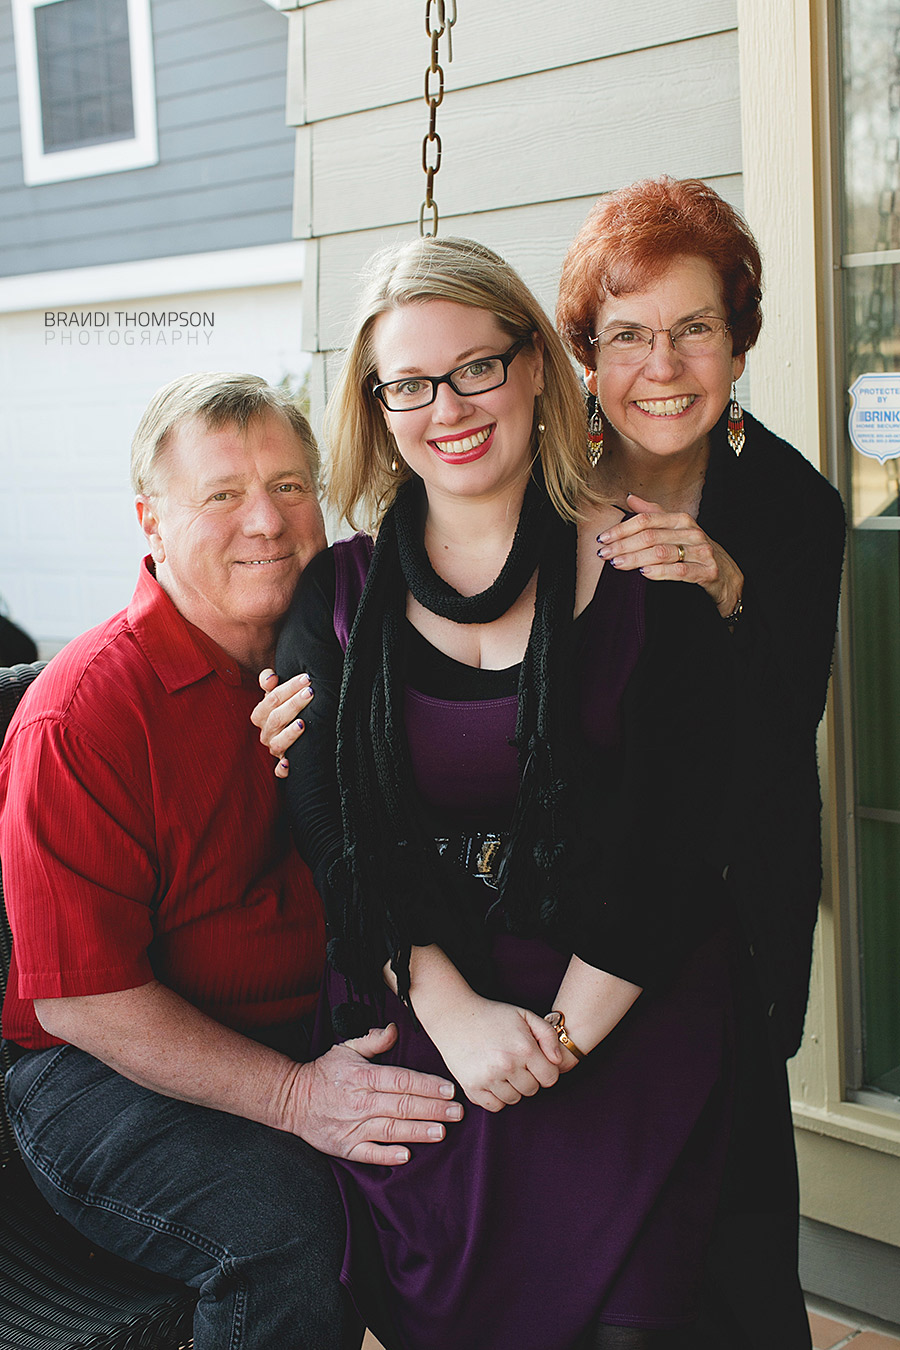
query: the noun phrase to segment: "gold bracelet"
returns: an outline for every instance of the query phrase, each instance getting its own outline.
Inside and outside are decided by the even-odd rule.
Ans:
[[[557,1009],[546,1014],[544,1018],[555,1030],[559,1041],[577,1060],[581,1061],[585,1059],[585,1053],[579,1049],[569,1036],[566,1029],[564,1014]]]

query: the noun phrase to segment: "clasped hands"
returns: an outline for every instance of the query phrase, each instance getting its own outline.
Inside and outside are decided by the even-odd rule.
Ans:
[[[540,1016],[529,1009],[484,998],[467,987],[457,997],[443,1004],[437,1012],[419,1008],[420,1015],[449,1072],[460,1085],[469,1101],[491,1112],[497,1112],[555,1084],[560,1075],[576,1067],[579,1060],[560,1044],[555,1029]]]
[[[621,570],[639,569],[649,580],[679,580],[699,585],[709,594],[723,618],[732,613],[741,598],[744,579],[741,570],[727,552],[706,534],[689,513],[664,511],[658,504],[640,498],[632,493],[627,496],[627,504],[636,514],[597,536],[599,556]]]

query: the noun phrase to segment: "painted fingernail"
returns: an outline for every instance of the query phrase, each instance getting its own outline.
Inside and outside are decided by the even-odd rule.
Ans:
[[[439,1140],[444,1138],[445,1132],[444,1127],[437,1125],[430,1125],[427,1130],[427,1135],[429,1139]]]
[[[279,762],[279,767],[285,769],[289,767],[289,763],[286,758],[282,758]]]
[[[296,725],[302,733],[305,728],[305,724],[303,719],[297,719]]]
[[[602,543],[608,542],[609,538],[609,534],[606,532],[597,535],[597,542]]]
[[[610,556],[613,551],[610,547],[601,548],[598,552],[598,556],[606,558]]]

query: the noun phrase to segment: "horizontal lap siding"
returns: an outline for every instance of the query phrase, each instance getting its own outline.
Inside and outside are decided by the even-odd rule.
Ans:
[[[448,91],[469,88],[624,53],[685,41],[736,28],[736,0],[683,0],[677,4],[663,4],[658,0],[605,0],[587,4],[582,0],[504,0],[457,0],[458,20],[453,30],[453,62],[444,61],[445,41],[440,46]],[[423,22],[424,7],[401,0],[330,0],[293,13],[292,29],[304,29],[308,57],[305,74],[306,117],[312,121],[383,107],[424,95],[424,72],[430,53]]]
[[[501,254],[523,275],[550,315],[554,311],[560,271],[565,251],[596,197],[594,192],[581,197],[466,216],[446,215],[441,218],[440,234],[475,237]],[[317,256],[318,286],[318,347],[327,350],[343,346],[359,289],[359,276],[367,260],[380,248],[407,240],[413,235],[408,225],[329,236],[313,241]],[[711,177],[707,179],[724,198],[740,209],[742,202],[740,175]],[[304,314],[304,343],[314,336],[308,322],[314,314]],[[316,287],[304,287],[307,303],[314,304]]]
[[[596,195],[642,176],[662,173],[703,178],[741,207],[740,105],[735,0],[689,0],[667,7],[654,0],[606,0],[602,6],[585,6],[582,0],[522,0],[513,7],[490,0],[459,0],[451,65],[441,40],[446,92],[436,118],[444,155],[434,186],[442,234],[469,234],[497,249],[518,268],[552,314],[562,257]],[[320,413],[357,292],[359,270],[375,248],[415,236],[425,183],[420,154],[428,116],[423,94],[429,47],[419,7],[400,0],[326,0],[292,12],[287,113],[297,129],[293,232],[309,240],[304,297],[304,345],[316,353],[312,379],[313,413]]]
[[[9,0],[0,7],[0,276],[284,242],[291,237],[294,137],[285,124],[285,62],[287,19],[261,0],[151,0],[160,163],[148,168],[32,187],[24,186]]]
[[[735,171],[740,165],[740,121],[736,40],[730,33],[566,67],[446,94],[437,117],[443,144],[443,163],[435,181],[435,196],[442,210],[468,214],[519,204],[536,204],[599,192],[635,177],[667,170],[677,176],[719,176]],[[397,224],[417,216],[425,185],[420,156],[427,113],[423,100],[315,123],[311,134],[312,234],[321,237],[346,230]]]

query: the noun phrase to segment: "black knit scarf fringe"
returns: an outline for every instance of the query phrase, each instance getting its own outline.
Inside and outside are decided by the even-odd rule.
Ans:
[[[337,767],[344,837],[344,854],[332,867],[328,881],[340,903],[340,920],[329,947],[329,960],[345,975],[356,996],[376,998],[383,989],[383,966],[390,959],[402,1001],[409,1003],[411,946],[438,943],[473,986],[485,990],[490,982],[486,923],[461,896],[459,879],[441,859],[419,812],[403,719],[407,589],[427,608],[461,622],[487,622],[510,609],[538,567],[535,616],[520,672],[516,737],[521,782],[498,878],[499,912],[508,930],[530,935],[564,929],[573,888],[569,876],[574,816],[574,776],[567,748],[574,746],[573,617],[577,532],[554,511],[542,483],[530,482],[511,553],[497,581],[478,597],[462,597],[433,573],[424,548],[424,490],[417,479],[404,485],[382,523],[346,652],[337,723]]]

